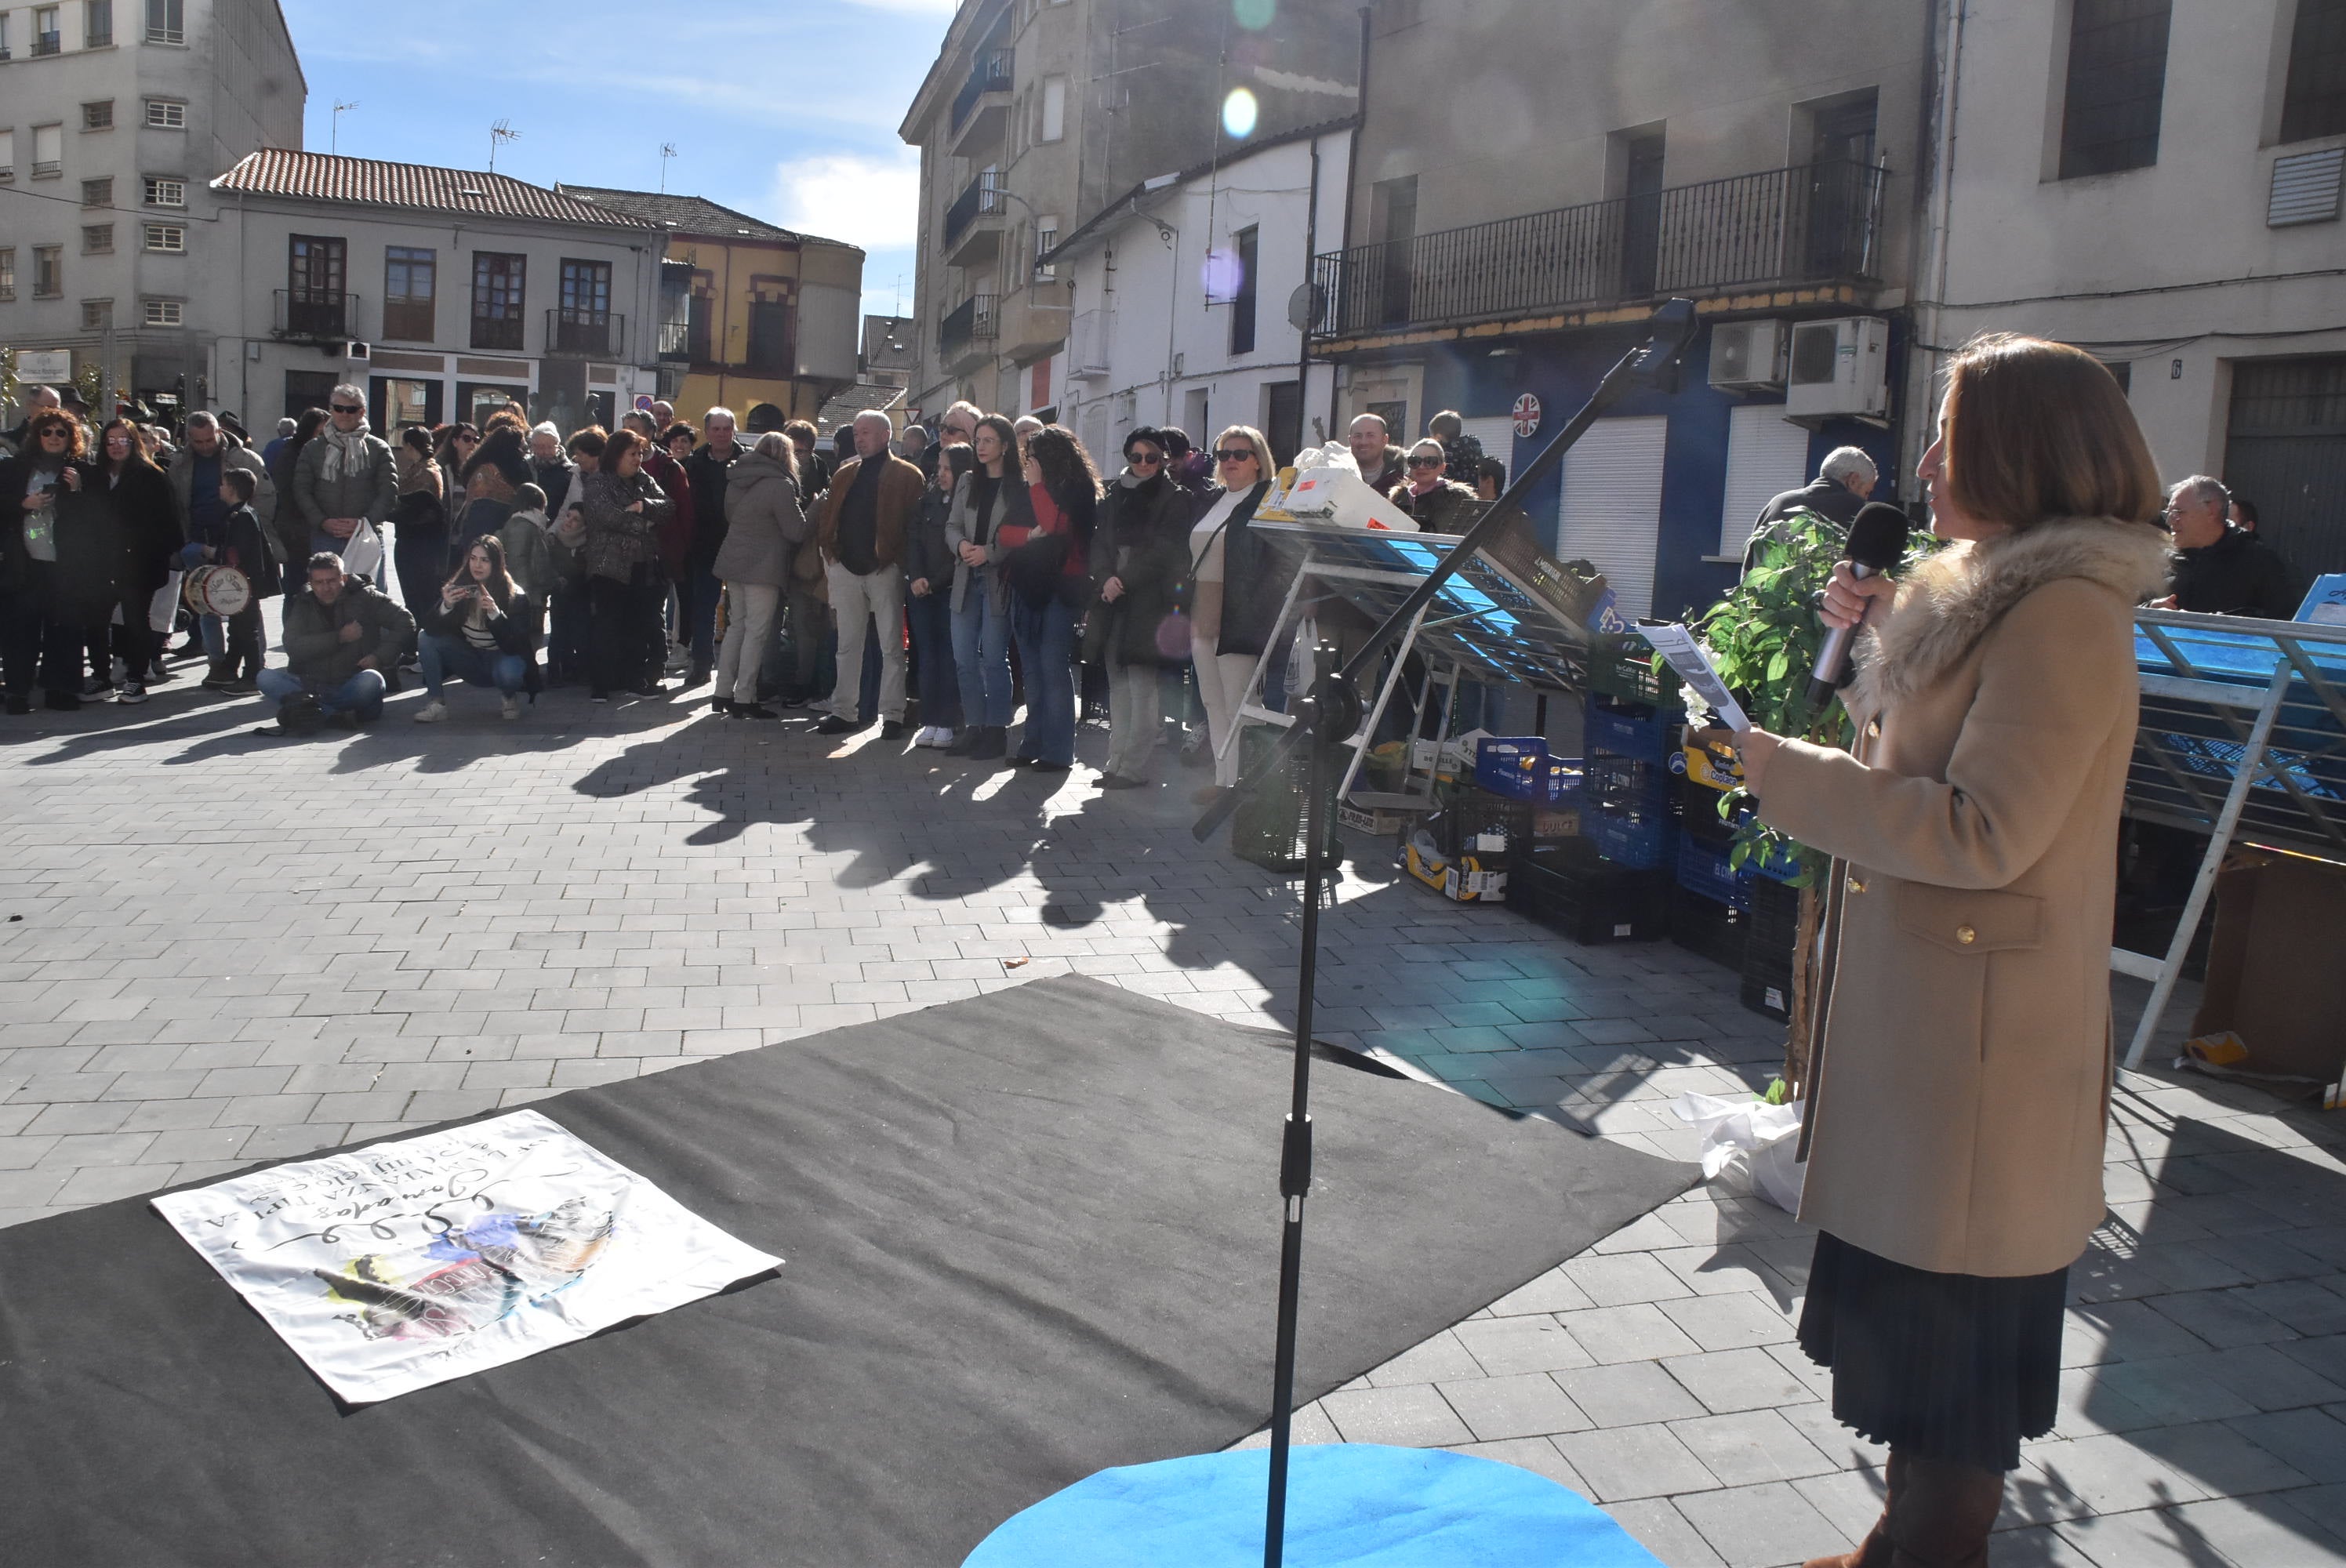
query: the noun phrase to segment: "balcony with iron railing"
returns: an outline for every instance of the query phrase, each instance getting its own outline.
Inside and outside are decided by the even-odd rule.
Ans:
[[[691,322],[688,316],[680,315],[665,318],[658,323],[657,358],[662,361],[689,361],[693,357],[691,351]]]
[[[1834,161],[1776,169],[1575,206],[1330,253],[1313,259],[1317,309],[1311,335],[1330,339],[1502,320],[1535,312],[1600,308],[1664,296],[1879,280],[1884,168]]]
[[[976,293],[948,312],[942,321],[939,340],[940,358],[959,371],[964,359],[989,356],[998,331],[998,296]]]
[[[359,297],[344,291],[310,288],[274,290],[273,335],[281,340],[321,341],[345,341],[356,337]]]
[[[988,170],[981,172],[947,209],[944,230],[947,264],[966,268],[980,260],[996,246],[1004,224],[980,220],[1003,219],[1008,207],[998,172]]]
[[[952,128],[956,132],[961,130],[983,97],[991,93],[1007,94],[1012,87],[1014,51],[1008,47],[982,51],[974,63],[969,76],[956,95],[953,106]]]
[[[476,350],[518,352],[524,348],[524,319],[520,311],[483,313],[476,308],[470,320],[469,346]]]
[[[558,307],[546,310],[546,352],[553,355],[614,359],[624,352],[625,317],[607,311]]]
[[[945,150],[957,157],[983,158],[1002,145],[1008,122],[1013,82],[1013,51],[1005,47],[980,51],[968,77],[954,99]]]

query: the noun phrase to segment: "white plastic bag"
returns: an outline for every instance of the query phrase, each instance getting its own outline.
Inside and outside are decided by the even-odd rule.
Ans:
[[[341,552],[346,572],[352,575],[367,577],[380,587],[384,556],[384,546],[380,534],[371,522],[361,518]]]
[[[1801,1115],[1800,1102],[1777,1106],[1753,1098],[1731,1098],[1688,1093],[1672,1102],[1675,1114],[1696,1127],[1700,1138],[1700,1158],[1706,1179],[1728,1191],[1758,1196],[1789,1212],[1797,1213],[1805,1167],[1794,1160]]]

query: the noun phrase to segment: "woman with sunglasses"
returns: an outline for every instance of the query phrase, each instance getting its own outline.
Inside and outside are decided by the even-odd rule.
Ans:
[[[1239,750],[1232,738],[1236,711],[1271,630],[1285,587],[1270,592],[1263,581],[1267,565],[1260,542],[1252,537],[1248,527],[1271,480],[1268,442],[1253,428],[1235,424],[1220,433],[1213,452],[1219,484],[1189,530],[1189,570],[1194,584],[1190,655],[1215,755],[1214,781],[1195,792],[1194,802],[1206,805],[1238,782]]]
[[[1446,457],[1441,442],[1429,436],[1412,447],[1406,460],[1406,478],[1391,491],[1389,499],[1423,532],[1449,535],[1464,533],[1479,510],[1475,491],[1446,477]]]
[[[1102,502],[1094,560],[1096,597],[1086,624],[1086,656],[1103,657],[1109,679],[1110,742],[1102,789],[1146,788],[1148,763],[1162,729],[1161,667],[1180,661],[1188,652],[1187,628],[1178,617],[1179,587],[1188,566],[1187,543],[1196,504],[1168,473],[1168,453],[1163,432],[1143,425],[1126,436],[1125,468]]]
[[[48,708],[64,711],[79,708],[82,655],[92,624],[104,625],[97,605],[112,600],[111,564],[98,540],[76,504],[89,476],[82,463],[83,432],[71,417],[52,408],[36,413],[26,423],[22,454],[0,463],[0,677],[5,678],[6,712],[29,714],[36,674]]]

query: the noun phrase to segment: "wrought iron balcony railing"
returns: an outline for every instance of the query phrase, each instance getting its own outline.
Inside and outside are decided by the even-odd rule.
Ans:
[[[274,334],[277,338],[320,341],[352,339],[356,336],[358,296],[342,291],[315,289],[283,289],[274,290]]]
[[[944,243],[951,247],[970,224],[981,216],[1000,216],[1007,209],[998,175],[989,171],[981,173],[956,199],[947,211],[944,229]]]
[[[605,358],[616,357],[624,352],[625,317],[609,312],[556,307],[546,311],[546,352],[558,355]]]
[[[1500,319],[1538,310],[1591,306],[1760,285],[1872,280],[1879,277],[1883,168],[1833,161],[1781,168],[1570,207],[1321,255],[1313,260],[1319,306],[1311,335],[1328,337]]]
[[[972,296],[945,315],[940,326],[940,356],[950,360],[968,351],[974,343],[994,341],[998,332],[998,296],[992,294],[979,294]]]
[[[984,52],[974,63],[970,75],[957,94],[953,106],[952,127],[956,132],[961,128],[980,99],[988,92],[1008,92],[1012,86],[1013,49],[1003,48]]]

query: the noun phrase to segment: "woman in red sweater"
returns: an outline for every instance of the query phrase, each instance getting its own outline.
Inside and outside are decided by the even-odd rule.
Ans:
[[[1003,562],[1012,593],[1012,626],[1026,687],[1027,718],[1015,764],[1048,774],[1065,774],[1074,763],[1076,715],[1073,663],[1076,619],[1090,595],[1089,552],[1101,488],[1096,469],[1076,435],[1053,424],[1029,436],[1024,467],[1034,522],[1006,523],[997,530],[996,543],[1009,551]]]

